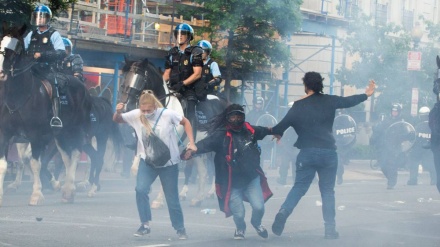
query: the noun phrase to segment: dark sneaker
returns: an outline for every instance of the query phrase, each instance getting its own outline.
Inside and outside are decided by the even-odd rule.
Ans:
[[[234,239],[237,240],[241,240],[245,239],[245,235],[244,237],[245,231],[243,230],[239,230],[237,228],[234,234]]]
[[[286,221],[288,216],[284,209],[280,209],[275,218],[275,220],[272,226],[272,232],[276,235],[280,237],[284,229]]]
[[[151,231],[150,227],[146,227],[143,225],[141,225],[137,231],[133,234],[136,237],[138,237],[146,235],[150,233]]]
[[[181,240],[186,240],[188,237],[186,233],[186,232],[185,228],[181,228],[183,229],[177,230],[178,239],[179,238]]]
[[[254,227],[256,230],[259,236],[265,239],[268,238],[268,233],[266,229],[263,225],[261,225],[257,227]]]
[[[339,233],[334,229],[327,229],[325,230],[325,234],[324,238],[327,239],[338,239],[339,237]]]

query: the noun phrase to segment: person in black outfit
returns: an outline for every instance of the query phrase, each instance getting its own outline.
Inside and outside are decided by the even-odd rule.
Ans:
[[[434,165],[435,167],[437,180],[436,185],[439,192],[440,192],[440,98],[440,78],[434,81],[433,93],[437,95],[437,102],[431,110],[429,114],[429,126],[431,130],[431,149],[433,153],[434,157]]]
[[[383,173],[387,180],[387,189],[393,189],[397,183],[398,172],[398,168],[401,167],[405,160],[406,153],[402,153],[400,149],[399,149],[394,145],[395,141],[385,137],[391,125],[397,122],[402,121],[402,116],[401,114],[402,108],[401,104],[395,103],[392,106],[390,116],[381,121],[375,126],[373,128],[373,133],[370,140],[370,143],[374,148],[377,154],[377,161]]]
[[[355,95],[347,97],[323,94],[323,79],[319,73],[315,72],[307,72],[303,79],[306,96],[300,100],[296,101],[285,117],[272,130],[273,135],[282,135],[287,128],[293,127],[298,135],[295,145],[300,151],[297,157],[296,164],[296,176],[294,186],[290,191],[275,218],[272,228],[274,234],[280,236],[283,232],[286,221],[300,200],[305,194],[309,188],[316,173],[318,174],[319,182],[319,187],[322,199],[322,207],[325,229],[325,239],[335,239],[340,236],[335,227],[335,194],[334,190],[338,163],[337,157],[335,140],[333,134],[333,123],[335,116],[336,109],[352,107],[364,101],[375,92],[375,82],[371,80],[364,94]]]
[[[422,106],[419,110],[418,116],[414,120],[414,125],[416,132],[416,141],[411,149],[408,154],[408,168],[410,176],[408,182],[407,180],[407,185],[418,185],[419,165],[422,165],[423,169],[429,172],[431,180],[430,183],[431,185],[435,185],[437,179],[434,166],[434,162],[432,153],[429,149],[430,145],[430,134],[429,123],[428,121],[430,109],[426,106]]]

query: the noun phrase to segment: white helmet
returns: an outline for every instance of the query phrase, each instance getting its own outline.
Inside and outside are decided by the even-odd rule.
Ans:
[[[430,110],[429,107],[424,106],[419,109],[419,113],[420,115],[427,114],[431,111]]]

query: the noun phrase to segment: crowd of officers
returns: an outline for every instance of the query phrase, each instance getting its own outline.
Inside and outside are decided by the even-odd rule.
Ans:
[[[186,102],[184,116],[188,119],[192,126],[197,126],[195,109],[198,102],[206,100],[208,94],[217,94],[219,86],[222,80],[218,64],[210,58],[212,46],[207,40],[201,40],[195,46],[190,43],[194,38],[194,31],[189,24],[178,24],[174,31],[176,46],[171,49],[166,57],[165,68],[163,79],[167,82],[170,89],[179,93]],[[55,128],[62,127],[62,122],[59,118],[59,87],[62,87],[63,75],[73,76],[84,82],[83,69],[83,61],[80,55],[73,53],[71,40],[63,37],[49,25],[52,15],[51,11],[46,5],[38,5],[32,14],[31,23],[35,28],[27,34],[24,40],[27,53],[34,58],[38,65],[33,68],[34,73],[49,81],[54,89],[53,98],[53,117],[50,124]],[[393,189],[397,181],[397,170],[406,163],[410,173],[407,185],[416,185],[419,165],[420,164],[431,173],[431,184],[436,184],[436,178],[433,164],[432,153],[428,150],[430,142],[424,142],[422,138],[429,139],[429,134],[420,137],[416,142],[407,144],[402,142],[411,140],[399,140],[401,145],[408,145],[404,150],[393,148],[394,143],[386,138],[391,125],[402,121],[402,106],[398,104],[393,104],[390,116],[385,117],[374,126],[371,144],[377,151],[377,157],[387,181],[387,189]],[[283,153],[280,168],[280,176],[277,183],[286,184],[287,172],[291,163],[293,173],[295,169],[295,161],[299,151],[292,143],[301,143],[309,148],[306,140],[298,141],[297,129],[288,128],[291,120],[284,120],[277,130],[282,132],[286,131],[280,151]],[[279,236],[282,232],[285,221],[294,208],[287,199],[277,216],[273,228],[274,232]],[[266,114],[264,107],[264,98],[259,95],[254,102],[254,107],[246,116],[246,122],[255,125],[261,115]],[[411,123],[418,128],[426,128],[429,108],[423,106],[419,112],[419,119]],[[307,101],[314,103],[324,99],[320,99],[315,95],[322,95],[322,88],[307,88],[309,93]],[[332,216],[326,226],[326,237],[337,239],[338,235],[334,227],[334,217]],[[309,81],[315,81],[321,85],[323,80],[318,74],[308,73]],[[357,98],[352,102],[347,101],[343,107],[349,107],[368,98],[363,95]],[[338,174],[338,184],[342,183],[343,168]],[[265,231],[259,224],[254,226],[258,230]],[[237,112],[244,114],[243,109],[239,108]],[[291,201],[295,201],[300,199],[292,196]],[[329,209],[329,216],[334,209]],[[371,88],[367,96],[373,91]],[[300,105],[294,109],[301,109]],[[330,112],[334,109],[326,109]],[[339,162],[343,164],[349,162]]]

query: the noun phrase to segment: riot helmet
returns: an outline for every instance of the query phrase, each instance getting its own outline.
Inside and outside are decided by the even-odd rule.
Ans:
[[[72,46],[72,42],[67,38],[62,38],[64,46],[65,46],[66,51],[69,51],[69,54],[73,53]]]
[[[419,116],[420,120],[425,121],[427,121],[429,119],[429,115],[430,111],[429,107],[425,106],[424,106],[419,109]]]
[[[34,26],[40,27],[48,25],[52,17],[52,13],[50,9],[50,8],[45,5],[38,5],[32,13],[31,18],[31,24]]]
[[[197,45],[201,47],[208,57],[211,54],[212,50],[212,46],[210,42],[206,40],[202,40],[198,42]]]
[[[254,102],[254,105],[258,106],[256,105],[258,105],[262,107],[263,105],[264,107],[264,98],[260,96],[256,97],[256,98]]]
[[[174,36],[178,44],[181,45],[188,42],[188,43],[194,39],[194,32],[193,28],[189,25],[185,23],[177,25],[174,31]],[[186,35],[186,40],[181,40],[181,35]]]
[[[392,105],[391,112],[392,117],[399,117],[401,114],[402,109],[402,105],[398,103],[395,103]]]

